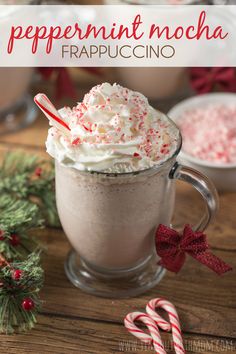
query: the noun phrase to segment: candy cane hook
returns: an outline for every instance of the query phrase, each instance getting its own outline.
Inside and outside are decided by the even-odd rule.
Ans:
[[[166,300],[159,298],[157,298],[152,300],[147,304],[146,309],[147,314],[152,318],[159,327],[165,331],[172,331],[173,342],[176,354],[181,354],[185,353],[182,336],[180,323],[178,315],[176,310],[173,304]],[[161,308],[165,310],[167,312],[169,319],[170,322],[168,322],[164,319],[156,312],[156,308]]]
[[[167,354],[164,348],[160,334],[157,326],[152,318],[146,314],[139,312],[134,312],[127,315],[124,320],[124,324],[128,331],[143,342],[147,344],[152,344],[157,354]],[[141,322],[146,325],[150,334],[150,335],[146,333],[137,327],[133,322],[137,321]]]
[[[37,105],[42,111],[52,124],[54,126],[60,130],[63,134],[69,137],[70,137],[70,128],[67,123],[63,120],[59,113],[54,106],[47,96],[44,94],[38,93],[34,98],[34,100]]]

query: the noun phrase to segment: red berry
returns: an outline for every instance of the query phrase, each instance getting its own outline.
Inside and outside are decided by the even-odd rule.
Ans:
[[[26,298],[22,301],[22,305],[21,303],[23,309],[26,311],[31,311],[34,307],[35,306],[34,301],[30,298]]]
[[[18,246],[20,243],[20,238],[18,234],[11,234],[10,239],[9,241],[12,246]]]
[[[133,155],[134,157],[139,158],[140,156],[140,154],[135,152]]]
[[[21,271],[23,270],[17,269],[15,270],[14,270],[12,274],[12,278],[17,281],[20,280],[21,277],[23,272]]]
[[[42,168],[38,167],[35,169],[35,175],[39,177],[41,176],[42,172]]]
[[[2,230],[0,230],[0,241],[4,240],[4,231]]]

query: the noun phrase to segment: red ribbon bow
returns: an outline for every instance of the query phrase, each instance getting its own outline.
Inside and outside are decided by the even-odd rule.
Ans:
[[[202,232],[194,232],[190,226],[186,224],[182,234],[164,225],[160,224],[156,232],[156,250],[161,259],[158,263],[170,271],[178,273],[184,264],[186,257],[186,253],[194,258],[211,269],[219,275],[221,275],[226,272],[232,270],[232,268],[216,256],[212,254],[209,250],[209,246],[206,239],[206,235]]]
[[[192,87],[197,93],[201,94],[213,91],[215,86],[219,86],[220,90],[231,92],[236,92],[236,73],[234,68],[227,67],[223,67],[205,68],[190,68],[190,82]]]

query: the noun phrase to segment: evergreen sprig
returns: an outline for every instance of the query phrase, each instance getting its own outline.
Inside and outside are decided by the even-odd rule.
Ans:
[[[0,235],[1,233],[0,242],[0,253],[4,254],[7,259],[22,259],[35,249],[40,244],[29,232],[30,230],[35,228],[42,227],[43,223],[43,219],[41,217],[38,206],[27,201],[18,200],[12,199],[9,195],[4,195],[0,197]]]
[[[43,280],[44,276],[42,268],[39,264],[40,260],[39,254],[32,253],[25,261],[9,263],[1,256],[2,265],[0,268],[0,333],[12,334],[16,331],[23,331],[31,329],[34,325],[36,321],[36,314],[41,306],[41,302],[39,298],[39,292],[43,285]],[[20,274],[20,276],[15,276]]]
[[[54,183],[54,171],[52,164],[37,157],[28,155],[21,153],[7,153],[0,167],[0,333],[5,333],[10,334],[16,331],[21,331],[31,329],[34,325],[36,321],[36,314],[41,305],[39,297],[39,292],[43,284],[43,270],[39,263],[40,259],[37,249],[38,248],[38,241],[32,235],[34,229],[41,227],[45,224],[52,226],[60,226],[56,209]]]
[[[26,155],[26,154],[19,152],[10,152],[6,154],[4,159],[0,168],[0,194],[10,196],[15,200],[26,200],[34,204],[38,205],[43,218],[44,218],[49,226],[58,227],[60,224],[56,208],[54,186],[54,169],[52,166],[51,162],[42,159],[37,156]]]

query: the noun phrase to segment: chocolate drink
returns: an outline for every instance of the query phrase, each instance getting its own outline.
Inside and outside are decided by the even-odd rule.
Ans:
[[[84,173],[72,168],[62,166],[56,162],[56,193],[58,212],[65,232],[73,247],[84,260],[92,266],[109,269],[126,268],[134,267],[147,259],[153,254],[154,246],[154,233],[157,225],[161,223],[169,225],[172,217],[174,204],[174,182],[165,177],[168,166],[157,174],[156,170],[138,175],[109,177],[96,174]]]

